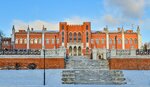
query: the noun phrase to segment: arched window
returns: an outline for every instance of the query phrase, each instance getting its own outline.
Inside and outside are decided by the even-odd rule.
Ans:
[[[96,44],[99,44],[99,39],[96,39]]]
[[[30,44],[33,44],[33,39],[30,39]]]
[[[132,44],[132,38],[130,38],[130,44]]]
[[[16,39],[15,42],[15,44],[18,44],[18,39]]]
[[[138,43],[136,38],[134,41],[134,44],[137,44]]]
[[[54,43],[54,38],[52,38],[52,42],[50,43],[54,44],[55,42]]]
[[[87,46],[86,50],[86,54],[89,54],[89,48]]]
[[[69,41],[72,42],[72,33],[70,33],[69,36]]]
[[[76,42],[77,38],[77,34],[75,32],[74,34],[74,42]]]
[[[64,30],[62,33],[62,43],[64,43]]]
[[[34,43],[37,44],[38,43],[37,39],[34,39]]]
[[[21,45],[23,43],[23,39],[21,37],[20,42]]]
[[[46,39],[46,44],[49,44],[49,39]]]
[[[72,47],[70,45],[69,49],[69,53],[72,57]]]
[[[38,43],[41,44],[41,39],[38,39]]]
[[[62,30],[64,30],[64,25],[62,25]]]
[[[102,44],[104,44],[104,38],[102,38]]]
[[[59,39],[57,37],[57,44],[59,44]]]
[[[115,45],[116,43],[116,39],[115,38],[113,42],[114,42]]]
[[[128,39],[125,39],[125,44],[128,44]]]
[[[86,30],[88,30],[88,25],[86,25]]]
[[[78,42],[81,42],[81,33],[79,31],[78,36]]]
[[[112,44],[112,39],[109,39],[109,44]]]
[[[118,42],[118,44],[121,44],[121,39],[119,37]]]
[[[92,38],[91,40],[91,44],[94,44],[94,40]]]
[[[88,32],[86,32],[86,40],[87,44],[89,40],[88,36]]]
[[[28,43],[27,42],[26,38],[25,40],[24,38],[24,44]]]

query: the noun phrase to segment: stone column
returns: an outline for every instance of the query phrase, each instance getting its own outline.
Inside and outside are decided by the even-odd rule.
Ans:
[[[16,48],[15,47],[15,29],[14,24],[12,30],[11,41],[12,49]],[[0,37],[1,37],[1,36],[0,35]]]
[[[30,36],[29,38],[30,34],[30,30],[28,25],[27,34],[27,49],[30,49],[29,45],[30,43]]]
[[[124,40],[125,42],[124,35],[124,29],[122,27],[122,49],[124,50],[125,49],[125,45]]]
[[[132,49],[130,50],[131,54],[129,55],[133,56],[136,56],[136,50]]]
[[[95,47],[92,51],[92,54],[93,60],[97,60],[97,51]]]
[[[138,49],[141,49],[142,43],[142,38],[140,33],[140,29],[138,25],[137,29],[138,41]]]
[[[109,49],[109,35],[107,30],[106,35],[106,48]]]
[[[111,56],[116,56],[116,49],[112,49],[111,52]]]

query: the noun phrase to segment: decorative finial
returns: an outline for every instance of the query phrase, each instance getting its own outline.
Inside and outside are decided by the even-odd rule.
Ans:
[[[28,32],[30,29],[29,24],[27,30]]]
[[[137,32],[140,33],[140,28],[138,24],[137,28]]]
[[[45,26],[43,24],[43,29],[45,29]]]

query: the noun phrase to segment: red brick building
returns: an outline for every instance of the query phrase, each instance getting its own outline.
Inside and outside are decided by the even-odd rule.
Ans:
[[[11,40],[11,38],[10,38],[4,37],[6,38],[2,38],[1,41],[2,42],[1,45],[1,49],[12,49]]]
[[[11,45],[13,47],[4,47],[4,45],[2,45],[2,48],[6,48],[11,49],[9,48],[18,49],[49,49],[58,48],[62,46],[64,46],[67,50],[67,54],[70,55],[84,55],[89,54],[91,53],[91,49],[95,48],[99,48],[104,49],[102,48],[111,49],[139,49],[141,46],[142,41],[141,40],[141,36],[139,27],[137,27],[137,31],[135,32],[132,30],[126,30],[126,31],[122,28],[118,28],[118,30],[116,31],[112,31],[111,33],[107,27],[102,31],[92,32],[91,29],[91,23],[89,22],[85,22],[81,25],[70,25],[66,23],[68,22],[60,22],[59,25],[59,31],[51,31],[47,30],[43,25],[43,29],[41,29],[41,31],[34,30],[33,28],[28,27],[28,29],[26,30],[20,30],[16,32],[14,25],[12,30]]]

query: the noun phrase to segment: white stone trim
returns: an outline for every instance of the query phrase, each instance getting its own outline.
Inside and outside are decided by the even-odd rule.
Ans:
[[[44,44],[45,34],[43,33],[45,33],[43,29],[42,34],[42,49],[45,49]]]
[[[29,45],[30,43],[29,44],[30,40],[29,42],[30,38],[29,40],[30,36],[29,38],[30,34],[30,31],[28,29],[27,34],[27,49],[30,49]]]
[[[107,31],[106,36],[106,48],[109,49],[109,35]]]
[[[125,49],[125,43],[124,40],[125,42],[124,35],[124,30],[122,33],[122,49]]]

